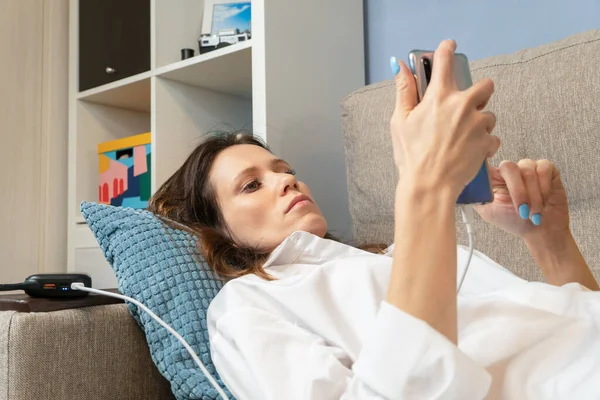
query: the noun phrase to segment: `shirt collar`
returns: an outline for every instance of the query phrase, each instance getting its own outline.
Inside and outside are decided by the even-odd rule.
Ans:
[[[311,233],[303,231],[295,231],[284,240],[271,254],[263,265],[264,269],[281,265],[297,263],[310,264],[316,264],[326,260],[331,260],[342,257],[372,254],[363,250],[329,239],[325,239]]]

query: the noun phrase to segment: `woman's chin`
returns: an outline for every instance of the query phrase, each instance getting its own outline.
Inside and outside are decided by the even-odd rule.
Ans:
[[[296,226],[295,230],[299,230],[311,233],[320,237],[324,237],[327,232],[327,223],[325,219],[321,214],[315,213],[310,213],[305,215],[304,215]]]

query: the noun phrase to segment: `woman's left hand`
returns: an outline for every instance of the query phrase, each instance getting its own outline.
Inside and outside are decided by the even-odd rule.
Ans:
[[[484,205],[477,205],[473,207],[485,221],[497,226],[510,234],[526,239],[534,237],[569,233],[569,217],[566,193],[556,166],[551,161],[523,159],[517,163],[510,161],[503,161],[499,167],[489,166],[494,198],[492,202]]]

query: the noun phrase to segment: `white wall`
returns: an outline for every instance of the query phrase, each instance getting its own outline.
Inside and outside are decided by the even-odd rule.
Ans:
[[[255,115],[254,128],[265,129],[267,142],[275,154],[289,162],[298,172],[298,178],[308,185],[316,201],[327,220],[330,232],[342,240],[351,241],[352,223],[349,211],[344,148],[342,132],[340,101],[349,93],[364,86],[363,15],[363,0],[274,0],[265,5],[264,21],[260,21],[253,7],[253,41],[258,37],[255,27],[261,26],[264,30],[265,45],[262,51],[253,43],[253,74],[260,66],[255,62],[260,56],[264,57],[264,66],[265,87],[259,89],[253,80],[254,89],[264,93],[265,99],[264,117]],[[290,19],[307,23],[290,23]]]
[[[28,275],[39,272],[60,272],[66,270],[67,117],[68,35],[68,0],[2,0],[0,6],[0,71],[0,283],[23,281]]]

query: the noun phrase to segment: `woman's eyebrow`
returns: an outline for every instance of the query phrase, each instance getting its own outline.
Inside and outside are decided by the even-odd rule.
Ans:
[[[287,166],[289,166],[289,162],[288,164],[285,160],[277,158],[278,159],[272,159],[270,163],[271,167],[275,167],[279,165],[280,164],[284,164]]]
[[[233,181],[234,185],[240,180],[246,176],[256,172],[259,168],[255,166],[251,166],[251,167],[246,168],[243,170],[238,174],[236,176]],[[272,168],[273,168],[281,164],[284,164],[285,166],[289,166],[289,165],[286,161],[282,159],[276,158],[277,159],[272,159],[269,163],[271,167]]]
[[[236,184],[236,183],[246,176],[251,174],[252,173],[257,171],[258,169],[257,167],[253,166],[246,168],[236,175],[236,176],[233,181],[234,187]]]

